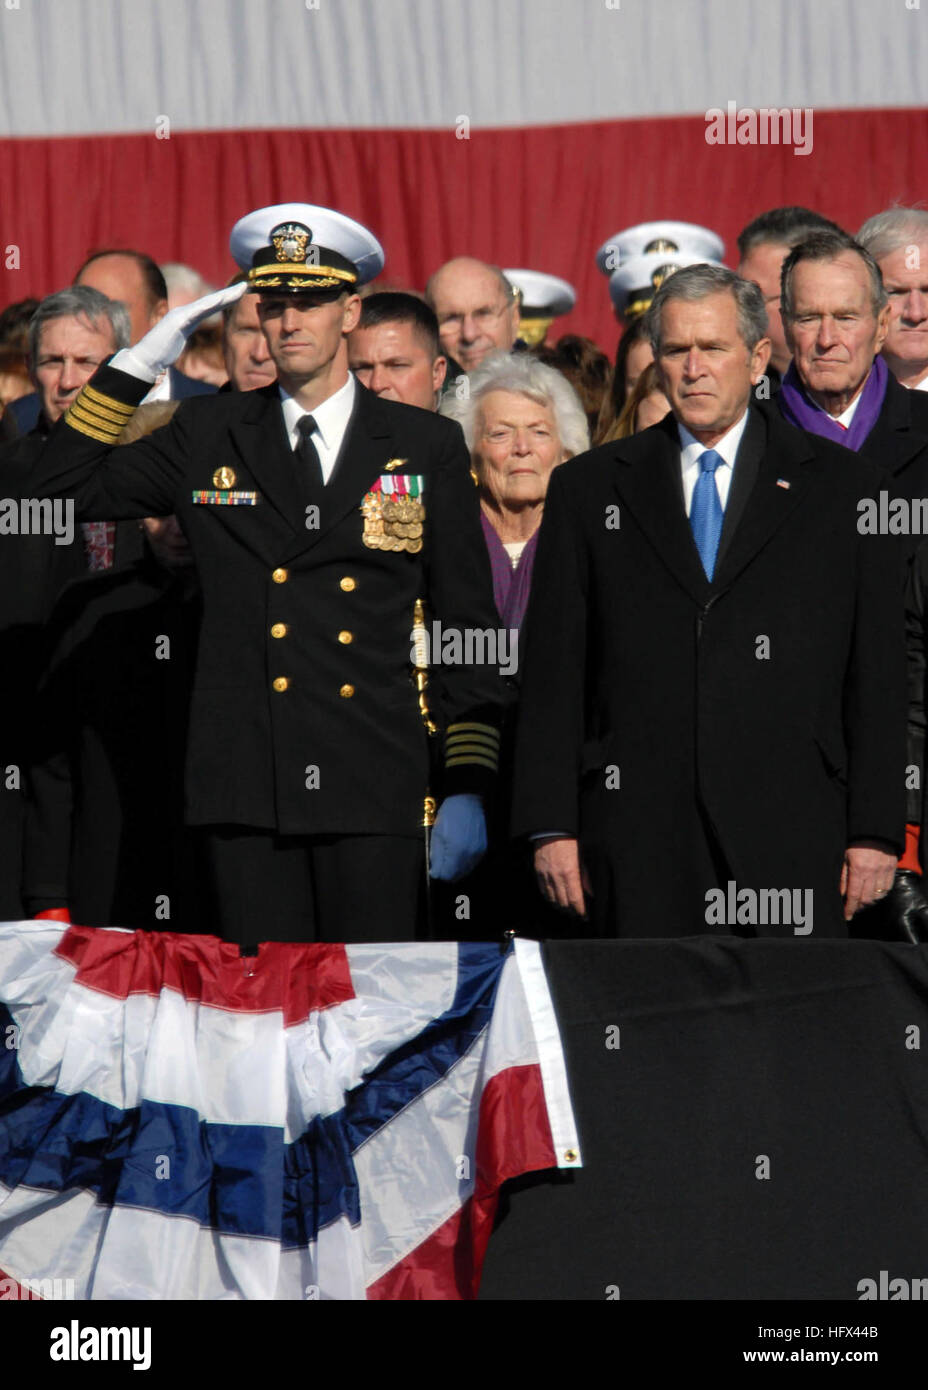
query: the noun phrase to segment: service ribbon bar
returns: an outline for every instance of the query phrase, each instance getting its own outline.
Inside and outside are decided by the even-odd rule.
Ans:
[[[380,492],[387,496],[402,496],[407,495],[415,498],[424,495],[424,487],[425,479],[424,475],[391,474],[383,474],[373,482],[371,492]]]
[[[258,498],[258,493],[253,491],[230,491],[192,490],[192,503],[207,505],[250,506],[256,505]]]

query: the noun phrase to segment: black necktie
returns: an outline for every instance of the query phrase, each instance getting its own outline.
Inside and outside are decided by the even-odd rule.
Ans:
[[[309,490],[314,495],[325,486],[321,463],[316,447],[311,437],[312,433],[317,427],[313,415],[308,414],[301,417],[297,424],[300,440],[296,451],[303,467],[305,481],[309,484]]]

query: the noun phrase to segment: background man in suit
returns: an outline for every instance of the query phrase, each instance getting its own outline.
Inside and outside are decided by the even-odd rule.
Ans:
[[[87,285],[126,305],[130,317],[131,331],[130,343],[137,343],[168,311],[168,293],[163,274],[155,261],[145,253],[131,250],[101,250],[93,253],[80,268],[74,278],[74,285]],[[216,388],[208,383],[196,380],[169,364],[165,372],[160,374],[146,395],[146,403],[162,400],[178,400],[197,395],[212,394]]]
[[[444,629],[496,628],[490,577],[464,440],[457,425],[418,409],[376,399],[348,371],[346,341],[360,314],[357,286],[380,270],[384,253],[368,231],[336,212],[303,204],[284,204],[249,215],[232,230],[232,255],[249,266],[248,281],[171,312],[141,341],[94,375],[42,455],[43,482],[51,494],[75,492],[80,506],[118,516],[176,515],[190,541],[203,590],[203,617],[190,719],[186,806],[188,823],[203,827],[203,863],[211,873],[221,934],[245,947],[258,940],[403,940],[412,936],[423,875],[423,802],[428,780],[427,739],[410,670],[410,631],[417,598]],[[183,403],[169,426],[107,458],[119,431],[148,386],[202,318],[247,291],[259,295],[259,313],[279,383],[250,393],[233,392]],[[473,663],[442,667],[440,689],[446,726],[444,800],[433,834],[435,876],[458,877],[475,863],[487,844],[480,792],[496,767],[502,682],[492,667]]]
[[[846,917],[889,890],[903,837],[904,674],[899,555],[887,538],[859,534],[857,501],[878,486],[880,471],[834,444],[786,426],[774,409],[750,404],[752,390],[767,364],[766,315],[760,290],[722,267],[695,266],[680,271],[661,286],[650,311],[651,343],[672,414],[649,430],[562,465],[552,477],[540,538],[529,614],[516,771],[514,831],[538,837],[536,871],[548,899],[584,914],[586,888],[598,932],[633,936],[697,934],[720,926],[764,934],[844,935]],[[814,922],[764,921],[758,911],[709,918],[706,896],[732,883],[759,896],[764,888],[808,895]]]
[[[785,206],[771,209],[754,218],[738,235],[737,244],[739,255],[738,273],[742,278],[753,281],[761,290],[768,316],[768,334],[771,344],[768,374],[776,384],[790,363],[790,350],[785,337],[780,308],[781,285],[780,280],[782,264],[791,249],[814,232],[822,230],[838,230],[837,225],[811,209],[799,206]]]
[[[885,470],[884,484],[895,496],[917,498],[928,492],[928,395],[906,389],[894,378],[880,352],[889,332],[891,311],[879,268],[871,254],[842,231],[815,233],[792,249],[782,267],[782,314],[793,359],[776,402],[786,421],[860,452]],[[915,542],[908,540],[904,545],[910,554]]]
[[[245,294],[236,302],[225,306],[222,311],[222,334],[223,354],[228,380],[226,390],[248,391],[269,385],[276,380],[276,367],[270,356],[259,318],[257,296]],[[241,272],[228,283],[232,285],[246,280],[245,273]]]
[[[125,307],[129,321],[129,343],[136,343],[168,310],[167,287],[157,263],[144,252],[125,250],[107,250],[94,253],[79,269],[72,282],[72,286],[92,289]],[[146,401],[182,399],[192,395],[212,394],[216,388],[204,382],[197,381],[170,365],[150,387]],[[39,394],[29,394],[16,401],[4,412],[0,433],[2,439],[13,439],[32,430],[38,421],[40,406]]]
[[[867,220],[857,232],[857,242],[874,257],[879,266],[889,300],[890,318],[882,355],[895,378],[904,386],[920,392],[928,392],[928,211],[916,208],[894,207],[879,213]]]
[[[360,321],[348,339],[349,365],[359,381],[376,395],[430,410],[438,408],[447,369],[447,359],[441,352],[437,318],[427,304],[413,295],[399,292],[380,292],[362,298]]]
[[[476,368],[491,351],[510,351],[517,340],[520,320],[518,295],[499,268],[464,255],[448,261],[432,274],[425,288],[426,301],[436,314],[442,349],[449,362],[448,375],[452,380],[462,370],[466,373]]]
[[[8,770],[0,794],[0,920],[24,916],[21,895],[23,788],[22,777],[34,715],[35,688],[39,676],[42,626],[58,594],[69,580],[85,575],[94,556],[91,528],[77,526],[72,514],[70,526],[37,532],[5,522],[0,530],[0,668],[5,673],[0,692],[0,768],[18,770],[15,777]],[[18,507],[21,500],[35,497],[33,474],[49,431],[103,360],[128,342],[129,326],[125,308],[92,289],[66,290],[42,300],[31,319],[29,341],[30,372],[42,407],[35,428],[3,449],[0,464],[0,497]],[[115,538],[110,534],[109,559],[115,555]],[[137,537],[121,538],[131,546]]]
[[[192,931],[203,930],[203,914],[180,912],[194,897],[193,835],[183,825],[183,768],[200,599],[189,549],[174,517],[144,519],[144,544],[138,561],[70,583],[54,607],[43,639],[47,657],[37,699],[26,817],[23,895],[29,916],[50,915],[87,925]],[[140,407],[127,426],[121,444],[140,438],[170,420],[179,403],[158,402]]]
[[[916,290],[902,299],[911,322],[900,316],[900,293],[891,298],[882,282],[881,271],[871,252],[841,231],[815,234],[792,249],[782,268],[782,309],[787,339],[795,356],[776,403],[788,422],[845,445],[880,466],[885,475],[881,486],[893,497],[912,499],[928,495],[928,394],[908,389],[896,379],[886,359],[886,345],[892,336],[898,352],[917,351],[922,334],[916,331],[921,296]],[[913,923],[928,918],[928,909],[918,879],[918,827],[921,817],[921,792],[908,788],[907,846],[888,900],[855,924],[855,931],[880,937],[910,936]],[[902,534],[895,542],[910,558],[919,536]],[[898,250],[886,259],[891,274],[901,279]],[[907,763],[921,766],[923,749],[911,748]],[[878,226],[873,239],[878,250],[881,245]]]

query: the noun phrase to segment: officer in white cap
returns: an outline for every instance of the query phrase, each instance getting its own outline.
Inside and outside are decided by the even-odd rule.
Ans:
[[[694,224],[668,220],[659,220],[640,224],[616,233],[605,241],[596,254],[597,266],[603,274],[610,275],[625,262],[637,256],[653,253],[671,253],[692,257],[689,263],[720,262],[724,254],[724,241],[710,229]]]
[[[361,312],[357,288],[381,271],[384,252],[370,232],[338,211],[290,202],[258,210],[235,224],[230,245],[247,281],[170,312],[144,338],[99,369],[71,406],[43,459],[36,491],[76,497],[80,514],[107,519],[177,514],[190,543],[203,588],[203,617],[188,737],[186,819],[202,829],[203,876],[213,893],[215,917],[208,926],[253,955],[259,941],[397,941],[413,937],[423,882],[425,799],[430,784],[424,680],[411,669],[410,631],[419,611],[444,632],[496,628],[492,588],[465,443],[457,425],[435,414],[373,396],[348,371],[346,340]],[[432,835],[432,876],[455,879],[476,864],[486,844],[481,794],[495,773],[504,685],[495,667],[462,662],[440,671],[445,758],[439,794],[445,796]],[[183,402],[169,425],[109,456],[120,432],[158,372],[173,361],[200,320],[246,292],[258,294],[258,314],[279,381],[251,392],[235,392]]]
[[[548,330],[555,318],[568,313],[575,307],[576,293],[572,285],[557,276],[530,269],[505,269],[503,273],[519,294],[520,304],[519,340],[531,349],[544,344]]]
[[[661,284],[680,268],[705,261],[705,257],[666,250],[634,255],[622,263],[609,277],[609,289],[617,319],[627,326],[646,312]],[[715,260],[709,260],[709,264],[720,264]]]

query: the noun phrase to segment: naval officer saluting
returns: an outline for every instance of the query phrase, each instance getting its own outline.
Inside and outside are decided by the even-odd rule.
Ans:
[[[368,230],[337,212],[305,204],[285,204],[253,212],[234,227],[230,246],[248,281],[171,312],[135,346],[119,353],[88,382],[49,441],[33,486],[41,493],[76,497],[80,514],[109,519],[176,514],[191,544],[203,591],[204,607],[192,701],[186,776],[186,820],[202,829],[204,875],[210,879],[219,934],[244,946],[261,940],[392,941],[412,938],[423,875],[423,799],[428,780],[427,738],[410,669],[410,634],[417,599],[444,629],[495,628],[492,588],[464,440],[457,425],[430,412],[374,397],[348,373],[346,339],[360,318],[358,288],[382,269],[383,251]],[[443,666],[433,711],[445,729],[444,798],[433,833],[433,876],[454,878],[468,871],[486,848],[481,793],[496,766],[503,682],[489,665]],[[253,293],[279,382],[254,392],[222,394],[183,402],[170,424],[110,456],[119,432],[159,372],[175,358],[198,321],[245,292]]]

